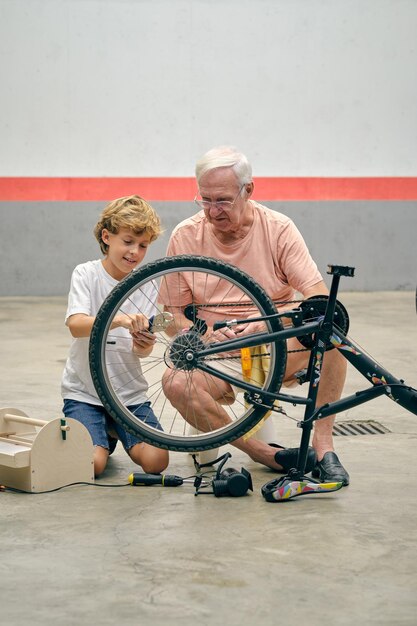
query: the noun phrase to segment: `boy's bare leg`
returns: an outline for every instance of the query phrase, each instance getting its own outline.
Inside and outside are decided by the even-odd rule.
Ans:
[[[109,456],[109,450],[101,446],[96,445],[94,448],[93,458],[94,460],[94,470],[95,478],[102,474],[107,464]]]

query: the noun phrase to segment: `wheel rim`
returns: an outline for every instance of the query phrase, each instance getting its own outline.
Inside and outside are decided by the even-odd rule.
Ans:
[[[205,450],[233,440],[242,433],[247,432],[267,412],[265,408],[248,406],[242,393],[238,393],[233,403],[229,396],[220,396],[220,402],[230,421],[214,428],[190,399],[186,421],[170,400],[171,390],[181,379],[185,398],[198,397],[198,376],[213,385],[212,379],[196,370],[196,363],[192,361],[195,349],[207,343],[207,337],[194,330],[203,319],[210,326],[215,321],[252,315],[272,315],[276,309],[261,289],[250,279],[220,262],[184,262],[180,269],[170,258],[147,266],[131,275],[116,288],[103,305],[92,333],[90,345],[90,357],[93,379],[101,400],[111,415],[127,429],[152,444],[175,450],[189,451]],[[174,314],[174,320],[166,331],[156,333],[155,346],[151,355],[140,359],[140,368],[135,357],[123,373],[115,373],[115,364],[121,351],[126,351],[130,338],[124,329],[110,330],[114,316],[120,312],[129,313],[135,311],[149,316],[156,311],[150,307],[150,293],[156,288],[158,292],[158,310],[168,307]],[[250,382],[260,378],[260,368],[264,372],[265,380],[258,385],[262,388],[278,390],[280,383],[276,373],[282,378],[285,349],[281,344],[270,344],[251,355],[252,369]],[[124,389],[141,372],[148,383],[147,396],[163,431],[137,418],[128,407]],[[203,361],[217,371],[241,372],[242,356],[239,352],[225,355],[209,357]],[[183,318],[179,319],[175,310],[184,311],[184,304],[194,305],[194,319],[188,320],[188,330],[184,333]],[[181,300],[180,287],[185,282],[201,294],[190,303]],[[269,330],[276,330],[279,322],[276,318],[266,323]],[[160,379],[165,372],[164,390]],[[139,307],[139,299],[146,303]],[[127,361],[122,359],[122,368]]]

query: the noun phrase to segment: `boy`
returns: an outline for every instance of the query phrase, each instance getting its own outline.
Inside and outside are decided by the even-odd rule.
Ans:
[[[105,207],[93,232],[105,257],[101,260],[90,261],[79,265],[73,270],[65,322],[74,338],[69,353],[62,379],[63,412],[65,416],[76,419],[85,425],[91,435],[94,446],[94,470],[97,477],[105,468],[109,457],[118,441],[108,433],[116,433],[131,459],[149,473],[160,473],[168,466],[168,451],[153,447],[127,432],[108,415],[97,396],[90,374],[88,356],[89,337],[97,312],[110,291],[144,259],[148,247],[161,233],[160,220],[153,208],[139,196],[134,195],[115,200]],[[129,315],[119,314],[114,319],[112,328],[119,328],[131,339],[132,351],[138,357],[150,355],[154,346],[155,336],[148,331],[148,319],[143,315]],[[130,410],[140,417],[149,417],[150,406],[146,396],[147,384],[143,376],[131,384],[126,390]],[[150,304],[149,317],[154,312]],[[131,354],[127,353],[126,358],[131,360]]]

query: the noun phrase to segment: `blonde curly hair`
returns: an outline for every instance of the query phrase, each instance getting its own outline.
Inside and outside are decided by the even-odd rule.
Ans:
[[[94,234],[100,246],[102,253],[106,256],[109,246],[102,241],[102,233],[103,229],[107,229],[111,234],[117,234],[123,228],[131,229],[136,236],[145,233],[149,235],[151,242],[158,238],[162,231],[160,219],[153,207],[138,195],[132,195],[114,200],[107,205],[102,212],[99,220],[94,229]]]

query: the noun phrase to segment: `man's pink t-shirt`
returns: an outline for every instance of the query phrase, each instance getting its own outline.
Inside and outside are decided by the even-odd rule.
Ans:
[[[245,237],[233,243],[223,244],[215,237],[203,211],[181,222],[172,232],[167,251],[167,256],[190,254],[213,257],[235,266],[247,273],[259,283],[273,300],[292,300],[296,291],[302,293],[323,279],[299,231],[290,218],[255,202],[251,201],[254,211],[253,224]]]

